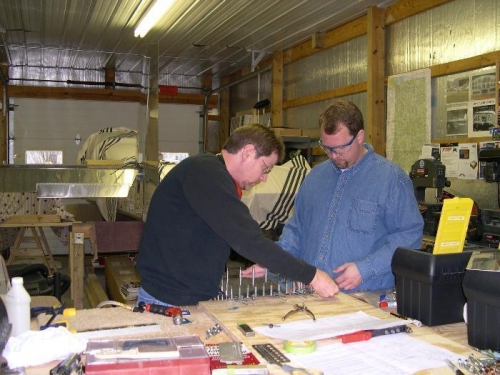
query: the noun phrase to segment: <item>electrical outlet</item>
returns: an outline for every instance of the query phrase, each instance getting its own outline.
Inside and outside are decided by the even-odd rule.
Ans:
[[[84,244],[84,233],[74,233],[74,244]]]

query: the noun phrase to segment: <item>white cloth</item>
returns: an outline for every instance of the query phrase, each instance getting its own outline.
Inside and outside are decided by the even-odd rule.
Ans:
[[[15,337],[10,337],[3,352],[3,356],[7,361],[10,368],[16,368],[40,365],[46,363],[56,360],[62,360],[75,353],[82,353],[86,348],[88,340],[78,337],[70,332],[64,327],[52,327],[41,331],[27,331]]]

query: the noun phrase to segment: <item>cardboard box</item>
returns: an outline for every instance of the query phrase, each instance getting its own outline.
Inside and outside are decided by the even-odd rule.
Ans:
[[[397,313],[418,320],[427,325],[431,326],[461,322],[463,321],[463,310],[466,300],[462,288],[462,284],[467,264],[471,256],[471,251],[449,254],[434,255],[420,250],[397,248],[392,259],[392,270],[396,277]]]
[[[105,264],[105,277],[106,289],[109,299],[115,301],[131,305],[134,305],[137,297],[133,295],[126,296],[122,291],[122,285],[126,284],[130,285],[135,284],[140,284],[140,276],[130,258],[126,255],[114,255],[106,257]]]
[[[278,127],[271,127],[272,130],[279,136],[301,136],[301,129],[292,128]]]

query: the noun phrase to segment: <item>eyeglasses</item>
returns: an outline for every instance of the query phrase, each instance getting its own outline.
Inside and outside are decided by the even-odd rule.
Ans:
[[[263,169],[263,174],[266,175],[270,173],[272,169],[273,168],[271,168],[266,164],[262,158],[259,160],[261,160],[265,167],[264,171]]]
[[[319,140],[318,144],[325,153],[330,154],[341,155],[347,152],[349,147],[350,146],[351,146],[355,139],[357,135],[356,133],[349,142],[343,145],[341,145],[333,147],[326,146],[322,144],[322,139]]]

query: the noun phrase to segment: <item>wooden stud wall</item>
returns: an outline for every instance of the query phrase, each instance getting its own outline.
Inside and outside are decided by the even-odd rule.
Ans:
[[[315,102],[327,100],[343,96],[364,92],[368,93],[367,124],[370,137],[369,142],[373,144],[376,152],[385,155],[385,108],[384,97],[381,93],[384,89],[386,79],[384,75],[384,58],[385,48],[383,36],[385,26],[453,1],[454,0],[401,0],[394,5],[389,7],[385,11],[375,8],[369,10],[367,14],[321,35],[312,34],[311,39],[283,52],[283,65],[302,59],[360,36],[367,34],[368,42],[368,82],[363,82],[353,85],[337,88],[323,92],[283,102],[282,109],[292,108]],[[265,59],[260,63],[261,68],[274,63],[274,55],[272,59]],[[273,83],[271,96],[274,97],[276,90],[283,92],[283,87]],[[228,77],[229,81],[233,81],[242,76],[236,74]],[[481,62],[481,58],[476,58],[477,62]],[[454,63],[444,64],[450,66]],[[486,65],[494,65],[493,62]],[[226,115],[230,116],[229,110]]]
[[[1,112],[0,110],[0,161],[3,163],[7,161],[7,134],[8,130],[7,125],[7,118],[3,113],[3,108]],[[0,85],[0,89],[3,91],[4,87]]]
[[[384,10],[372,6],[368,11],[368,29],[367,52],[368,56],[367,60],[368,64],[367,85],[367,115],[365,121],[365,134],[369,136],[366,139],[373,147],[378,154],[385,156],[385,89],[384,85],[385,73],[385,29],[384,18],[385,14]]]
[[[273,55],[272,64],[271,103],[271,123],[273,127],[279,127],[283,126],[283,115],[282,111],[283,107],[283,52],[275,52]]]

